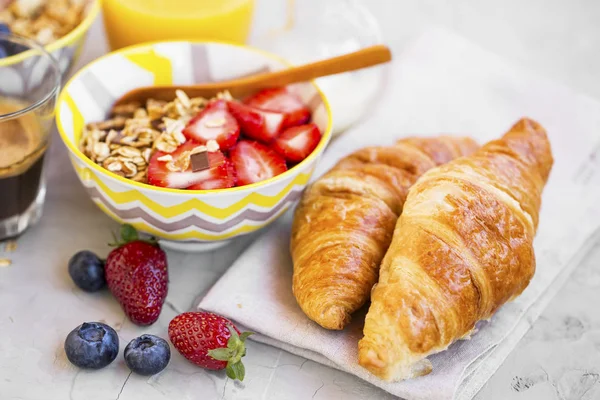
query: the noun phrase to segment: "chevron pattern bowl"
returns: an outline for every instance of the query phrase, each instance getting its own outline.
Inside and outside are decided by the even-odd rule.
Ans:
[[[232,238],[253,232],[267,225],[281,215],[299,198],[331,136],[331,114],[327,101],[314,83],[303,83],[291,87],[312,110],[313,120],[324,134],[316,150],[303,161],[281,175],[255,184],[227,189],[196,191],[161,188],[132,181],[114,174],[94,163],[79,150],[78,144],[84,124],[104,119],[114,101],[121,95],[134,88],[147,85],[184,84],[225,80],[266,71],[285,68],[288,63],[272,55],[249,47],[211,42],[162,42],[134,46],[111,53],[92,62],[77,73],[65,86],[57,105],[57,125],[62,139],[67,147],[75,171],[95,204],[106,214],[120,223],[130,223],[139,230],[156,236],[165,247],[187,251],[204,251],[224,245]]]

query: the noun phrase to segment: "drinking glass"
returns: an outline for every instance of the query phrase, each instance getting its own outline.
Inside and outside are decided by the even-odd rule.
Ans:
[[[254,5],[254,0],[102,0],[104,24],[110,48],[114,50],[127,46],[152,41],[179,40],[210,40],[229,41],[242,44],[246,41],[251,27]]]
[[[0,33],[0,240],[18,235],[40,219],[46,190],[43,173],[44,155],[48,145],[49,136],[53,123],[56,98],[60,88],[60,72],[55,59],[34,41],[15,35]]]

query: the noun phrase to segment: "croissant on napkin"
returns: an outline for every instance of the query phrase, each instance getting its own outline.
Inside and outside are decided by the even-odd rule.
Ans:
[[[380,263],[390,243],[397,219],[401,212],[410,186],[426,171],[458,157],[473,153],[479,146],[471,139],[442,136],[435,138],[410,138],[402,140],[392,146],[364,148],[342,159],[338,164],[306,190],[295,213],[291,241],[291,252],[294,266],[293,279],[293,292],[303,312],[311,319],[327,329],[341,329],[350,322],[351,314],[367,302],[372,287],[377,281]]]
[[[392,241],[381,265],[379,280],[373,290],[364,328],[364,336],[359,343],[359,363],[381,378],[388,380],[400,380],[430,373],[432,367],[426,357],[445,349],[455,340],[468,337],[479,320],[488,319],[501,305],[517,296],[526,288],[534,273],[535,267],[533,240],[537,226],[542,192],[553,163],[550,144],[543,128],[531,119],[521,119],[503,138],[488,143],[471,156],[458,159],[425,173],[411,189],[395,228]]]

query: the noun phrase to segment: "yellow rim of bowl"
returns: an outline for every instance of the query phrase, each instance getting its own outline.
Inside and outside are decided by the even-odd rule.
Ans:
[[[215,44],[235,47],[249,50],[281,63],[290,68],[293,64],[279,56],[250,46],[221,41],[178,40],[180,41],[162,41],[148,42],[123,48],[109,53],[97,58],[77,71],[64,86],[57,102],[57,127],[61,138],[70,151],[92,169],[114,180],[136,187],[159,192],[174,194],[220,194],[244,191],[267,186],[292,174],[298,169],[314,160],[324,149],[331,137],[332,129],[332,114],[328,100],[318,85],[313,81],[309,82],[316,90],[322,99],[327,116],[327,126],[318,145],[308,157],[290,169],[281,174],[263,181],[247,185],[225,189],[195,190],[165,188],[137,182],[117,175],[103,168],[84,155],[74,143],[68,138],[62,125],[60,114],[61,104],[65,103],[67,94],[67,88],[85,71],[94,64],[117,54],[125,54],[129,52],[149,48],[158,44],[188,43],[193,44]]]
[[[99,13],[101,5],[101,0],[92,0],[93,2],[85,18],[71,31],[66,35],[53,42],[43,47],[49,53],[51,53],[58,49],[71,45],[87,32]],[[0,60],[0,66],[10,65],[21,61],[28,57],[28,51],[26,51],[17,55],[8,57]]]

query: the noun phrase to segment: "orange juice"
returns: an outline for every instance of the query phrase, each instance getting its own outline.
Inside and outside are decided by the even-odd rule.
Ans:
[[[203,40],[219,40],[243,43],[247,40],[251,24],[254,5],[254,0],[103,0],[103,18],[110,46],[113,50],[123,47],[144,42],[153,41],[190,39]]]

